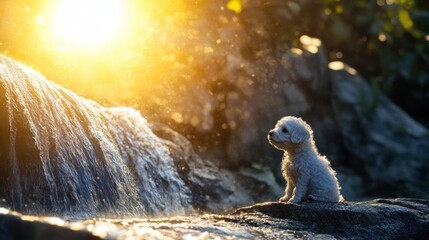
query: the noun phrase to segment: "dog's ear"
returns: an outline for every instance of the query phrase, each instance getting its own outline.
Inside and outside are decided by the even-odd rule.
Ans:
[[[310,131],[312,130],[307,126],[306,122],[300,121],[300,123],[297,127],[296,125],[291,132],[291,141],[294,143],[300,143],[309,139],[311,135]]]

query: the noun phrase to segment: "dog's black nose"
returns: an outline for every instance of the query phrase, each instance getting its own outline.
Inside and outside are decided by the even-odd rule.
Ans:
[[[270,137],[271,136],[274,134],[274,130],[270,130],[272,131],[268,131],[270,132],[268,133]]]

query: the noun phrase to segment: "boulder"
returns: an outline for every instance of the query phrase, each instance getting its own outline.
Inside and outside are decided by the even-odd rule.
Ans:
[[[303,203],[295,204],[273,203],[267,203],[259,204],[248,207],[238,209],[233,213],[244,218],[247,215],[261,214],[272,218],[270,221],[274,222],[273,219],[284,219],[285,221],[281,224],[277,224],[278,227],[284,227],[288,226],[291,230],[306,231],[318,234],[327,234],[339,239],[425,239],[429,234],[429,200],[407,199],[377,199],[372,201],[360,202],[326,203]]]
[[[377,199],[371,201],[359,202],[323,203],[309,202],[292,204],[269,202],[254,205],[238,209],[228,214],[205,215],[147,219],[143,218],[121,219],[97,219],[66,221],[57,218],[25,216],[0,208],[0,238],[9,240],[26,238],[25,239],[63,239],[96,239],[100,238],[115,239],[426,239],[429,234],[429,201],[418,199]]]

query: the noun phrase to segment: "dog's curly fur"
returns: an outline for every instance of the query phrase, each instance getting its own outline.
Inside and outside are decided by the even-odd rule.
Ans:
[[[284,156],[282,162],[282,173],[287,182],[287,186],[285,190],[285,195],[278,201],[285,202],[299,202],[309,200],[327,202],[339,202],[344,200],[340,192],[340,187],[336,177],[336,173],[331,167],[329,162],[326,157],[319,155],[313,139],[313,132],[309,125],[300,118],[288,116],[278,121],[277,125],[268,133],[268,139],[271,144],[278,149],[284,151]]]

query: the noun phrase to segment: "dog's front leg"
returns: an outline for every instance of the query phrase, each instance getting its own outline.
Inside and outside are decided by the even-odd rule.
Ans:
[[[293,197],[287,202],[292,203],[294,203],[301,202],[304,197],[307,193],[309,180],[310,180],[310,177],[304,174],[300,174],[297,181],[296,186]]]
[[[290,180],[287,182],[287,186],[285,190],[285,195],[281,198],[278,200],[281,202],[288,202],[291,198],[293,195],[293,193],[295,186],[292,182],[292,180]]]

